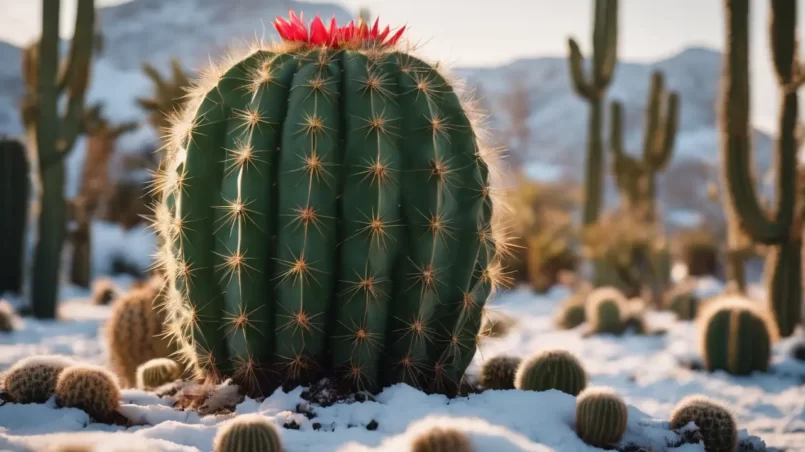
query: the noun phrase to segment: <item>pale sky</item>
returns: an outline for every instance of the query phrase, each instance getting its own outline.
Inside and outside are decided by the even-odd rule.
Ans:
[[[575,36],[587,56],[591,46],[592,0],[340,0],[341,5],[357,13],[359,6],[366,6],[385,23],[393,25],[405,23],[409,26],[408,38],[426,43],[425,53],[459,66],[494,65],[525,57],[566,55],[566,40],[568,36]],[[635,61],[652,61],[669,56],[688,46],[703,46],[721,49],[724,41],[723,0],[620,0],[619,59]],[[753,114],[756,124],[765,129],[773,126],[776,113],[776,92],[770,61],[767,25],[768,1],[752,0],[752,48]],[[21,45],[38,32],[40,0],[0,0],[0,38]],[[62,30],[65,36],[69,35],[76,0],[62,0]],[[97,0],[101,6],[122,3],[130,0]],[[800,36],[805,36],[805,24],[800,13]]]

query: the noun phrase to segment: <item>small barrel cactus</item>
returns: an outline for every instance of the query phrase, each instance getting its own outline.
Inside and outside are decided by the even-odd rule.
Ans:
[[[603,287],[593,291],[589,296],[586,305],[587,310],[586,316],[591,332],[596,333],[600,333],[619,334],[623,332],[624,326],[625,315],[628,310],[628,302],[624,295],[618,290],[612,287]]]
[[[56,355],[41,355],[25,358],[13,364],[5,374],[5,389],[11,401],[22,404],[33,403],[44,403],[54,394],[59,374],[66,368],[72,365],[73,361],[68,357]]]
[[[707,452],[735,452],[738,442],[738,434],[735,419],[726,407],[703,396],[695,395],[681,400],[671,414],[670,425],[672,429],[679,429],[692,422],[696,424],[701,435]]]
[[[274,23],[283,41],[271,46],[260,46],[217,67],[194,89],[181,119],[176,122],[157,184],[162,201],[156,209],[155,226],[161,237],[160,261],[169,280],[172,331],[198,376],[214,380],[231,377],[253,394],[267,394],[280,385],[310,384],[322,376],[333,375],[346,387],[370,391],[401,382],[433,392],[455,394],[476,350],[482,310],[489,295],[504,279],[498,259],[506,237],[492,220],[495,191],[490,189],[491,153],[482,143],[474,112],[437,68],[404,51],[398,44],[404,28],[393,34],[374,25],[326,26],[318,16],[308,27],[293,13],[290,21],[280,18]]]
[[[501,390],[514,389],[515,377],[519,366],[521,362],[520,358],[508,356],[496,356],[485,362],[481,368],[479,380],[480,384],[486,389]]]
[[[238,417],[220,429],[214,440],[213,452],[249,452],[253,451],[270,452],[282,452],[283,446],[277,428],[263,416],[257,415],[246,415]]]
[[[410,450],[413,452],[473,452],[472,443],[465,433],[453,428],[445,428],[435,427],[421,433],[413,439]]]
[[[587,386],[587,375],[579,360],[570,352],[563,350],[547,350],[534,356],[520,365],[515,380],[515,387],[522,390],[543,391],[554,389],[576,396]]]
[[[0,299],[0,332],[7,333],[14,331],[17,327],[17,316],[13,306],[4,299]]]
[[[565,329],[572,329],[582,324],[586,321],[586,309],[583,301],[571,300],[559,306],[556,322],[558,327]]]
[[[106,335],[109,347],[110,363],[111,368],[118,376],[123,387],[132,387],[136,385],[136,372],[139,365],[156,358],[167,357],[175,350],[166,336],[165,327],[166,315],[160,306],[162,299],[161,285],[163,279],[156,277],[143,287],[132,291],[115,304],[106,327]]]
[[[677,318],[680,320],[687,321],[694,320],[697,314],[700,302],[699,297],[691,290],[685,287],[672,290],[667,294],[665,305],[666,309],[676,314]]]
[[[94,281],[92,287],[92,300],[95,305],[107,305],[115,299],[119,297],[119,291],[116,285],[110,280],[106,278],[102,278]]]
[[[628,410],[626,404],[620,396],[612,391],[600,388],[589,388],[580,393],[576,401],[575,426],[577,435],[586,443],[598,447],[607,447],[619,442],[626,430],[628,417]]]
[[[711,371],[723,370],[735,375],[748,375],[755,371],[767,372],[771,356],[771,347],[778,337],[776,324],[767,312],[755,302],[739,296],[730,296],[711,301],[701,312],[699,319],[700,349],[706,368]]]
[[[136,379],[138,389],[150,390],[174,381],[181,377],[182,370],[178,363],[168,358],[157,358],[148,361],[138,367]]]
[[[120,391],[117,379],[114,374],[99,366],[87,365],[76,365],[64,369],[60,374],[57,381],[55,392],[57,405],[61,407],[71,407],[83,410],[94,419],[102,421],[108,420],[119,407]]]

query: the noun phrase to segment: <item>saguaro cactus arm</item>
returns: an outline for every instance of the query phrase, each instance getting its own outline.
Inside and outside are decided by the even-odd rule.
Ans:
[[[645,163],[654,172],[664,169],[671,159],[675,142],[679,111],[679,96],[676,92],[667,93],[664,89],[664,76],[662,72],[657,71],[652,74],[648,99],[643,150]],[[664,105],[667,109],[664,115],[662,111]]]
[[[777,182],[782,189],[779,195],[777,219],[773,221],[760,205],[755,191],[751,168],[751,148],[749,122],[750,105],[748,67],[748,28],[749,0],[726,0],[727,27],[729,44],[725,54],[722,115],[724,143],[723,155],[727,188],[730,194],[730,201],[743,230],[755,241],[766,244],[775,244],[784,241],[789,234],[790,222],[794,212],[784,202],[792,199],[793,182],[788,180],[789,171],[781,172]],[[778,165],[794,167],[794,151],[786,138],[778,141]],[[785,10],[794,9],[793,2],[771,0],[773,21],[779,20]],[[786,96],[782,106],[783,112],[787,112],[792,103],[796,113],[796,96]],[[787,59],[775,56],[775,69],[785,69]],[[782,31],[772,30],[772,42],[779,42]],[[781,136],[785,129],[788,115],[781,115]],[[788,76],[792,66],[788,63]]]
[[[614,101],[610,103],[610,137],[609,141],[610,147],[613,157],[612,167],[616,183],[622,195],[625,195],[631,205],[639,201],[639,181],[644,171],[640,162],[623,151],[622,122],[622,106],[620,102]]]
[[[618,0],[597,0],[595,3],[593,39],[593,65],[590,80],[585,79],[583,68],[583,56],[577,43],[572,37],[568,39],[570,71],[575,90],[581,96],[587,99],[595,99],[600,97],[601,93],[610,83],[617,60],[617,35],[618,31],[617,22]]]

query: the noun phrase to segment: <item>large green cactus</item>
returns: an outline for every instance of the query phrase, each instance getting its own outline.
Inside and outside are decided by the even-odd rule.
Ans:
[[[648,98],[642,159],[635,158],[623,151],[622,105],[616,101],[611,102],[610,133],[610,147],[614,158],[612,167],[616,182],[628,209],[649,221],[653,221],[655,216],[656,194],[656,174],[666,168],[673,154],[679,113],[679,95],[675,92],[664,92],[664,77],[662,72],[657,71],[652,74]],[[663,106],[667,109],[663,114],[662,110]]]
[[[583,225],[595,224],[602,206],[604,189],[603,179],[604,167],[604,159],[602,141],[602,104],[606,89],[610,83],[617,60],[618,8],[618,0],[594,0],[593,50],[591,76],[586,78],[583,69],[583,58],[579,46],[573,38],[568,39],[569,51],[569,64],[574,90],[591,105],[588,128],[588,149],[585,178],[585,197],[583,213]]]
[[[0,237],[4,238],[0,242],[0,294],[5,292],[22,293],[24,246],[26,242],[26,228],[31,189],[30,174],[30,166],[25,148],[18,140],[4,138],[0,140]]]
[[[285,41],[272,47],[263,47],[218,69],[187,106],[186,124],[177,124],[165,175],[160,178],[165,201],[157,210],[157,227],[164,239],[164,265],[169,276],[174,333],[185,346],[186,355],[205,377],[233,376],[250,389],[265,393],[275,383],[302,384],[322,375],[336,375],[347,387],[371,390],[400,381],[435,392],[455,393],[475,351],[483,304],[502,276],[495,261],[500,244],[491,223],[493,205],[488,180],[489,169],[472,117],[451,84],[435,68],[395,47],[402,30],[389,39],[374,26],[325,27],[317,17],[309,30],[292,13],[290,24],[279,18],[275,25]]]
[[[770,253],[766,267],[769,305],[782,336],[790,336],[801,319],[802,299],[801,225],[794,221],[796,190],[797,145],[795,136],[798,111],[797,91],[790,88],[798,71],[796,67],[796,2],[771,0],[770,35],[774,66],[781,94],[776,151],[777,206],[774,218],[767,214],[760,204],[755,192],[751,168],[751,151],[749,133],[748,33],[749,0],[726,0],[728,38],[722,86],[722,158],[729,199],[728,211],[731,221],[739,223],[741,229],[757,242],[778,247],[777,251]]]
[[[85,93],[89,80],[94,37],[95,0],[78,0],[74,35],[67,60],[59,67],[59,34],[60,0],[42,0],[42,35],[38,41],[23,51],[23,74],[26,85],[26,94],[21,107],[31,153],[38,155],[39,189],[39,214],[31,282],[31,303],[34,315],[39,318],[55,318],[58,294],[62,245],[66,235],[66,202],[64,196],[65,174],[65,159],[73,147],[80,130]],[[64,113],[59,113],[64,102]],[[67,98],[61,99],[66,90]]]

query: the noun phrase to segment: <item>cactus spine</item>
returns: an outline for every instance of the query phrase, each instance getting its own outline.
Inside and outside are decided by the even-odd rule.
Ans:
[[[666,93],[664,89],[664,75],[658,71],[652,74],[648,98],[642,160],[630,156],[623,150],[622,104],[616,101],[611,102],[610,135],[610,148],[613,154],[613,171],[616,182],[630,212],[637,213],[638,217],[653,222],[655,216],[656,194],[656,174],[665,169],[672,156],[675,142],[679,112],[679,95],[675,92]],[[662,109],[663,105],[668,110],[663,114]]]
[[[26,227],[31,189],[30,176],[30,167],[25,148],[22,143],[16,140],[3,138],[0,142],[0,237],[4,237],[0,242],[0,294],[5,292],[22,293],[24,259],[24,246],[26,242]]]
[[[42,7],[42,35],[38,42],[26,48],[23,54],[23,73],[26,86],[26,95],[22,105],[22,116],[27,131],[31,153],[37,154],[40,189],[40,202],[38,224],[31,283],[31,302],[34,315],[39,318],[55,319],[62,246],[66,235],[66,202],[64,197],[65,171],[65,159],[72,149],[79,131],[84,107],[85,92],[89,81],[94,35],[94,0],[78,0],[74,35],[67,59],[59,69],[59,34],[60,0],[44,0]],[[59,110],[62,94],[67,91],[66,112],[61,116]]]
[[[620,396],[612,391],[599,388],[590,388],[583,391],[577,398],[575,417],[575,425],[577,434],[585,443],[599,447],[611,446],[621,439],[626,430],[628,418],[628,410],[626,404]]]
[[[768,370],[771,354],[771,347],[778,337],[776,325],[761,308],[755,306],[751,300],[740,298],[726,298],[726,299],[714,301],[706,306],[700,314],[699,323],[701,353],[708,370],[724,370],[735,375],[748,375],[755,371],[764,372]]]
[[[605,91],[611,80],[617,60],[618,8],[618,0],[595,0],[594,7],[592,74],[586,78],[583,69],[583,57],[576,41],[572,38],[568,39],[569,51],[569,63],[573,86],[577,94],[586,100],[590,106],[588,137],[588,152],[586,165],[583,222],[585,226],[596,222],[602,205],[604,189],[603,181],[604,163],[602,140],[602,104]]]
[[[400,32],[383,44],[387,31],[374,38],[378,28],[347,26],[345,33],[357,33],[352,41],[339,42],[317,17],[309,30],[292,14],[290,23],[279,19],[276,25],[285,38],[289,28],[320,43],[292,41],[257,50],[227,66],[201,87],[196,99],[188,105],[186,123],[177,124],[169,172],[160,178],[165,202],[157,211],[157,227],[164,240],[163,251],[176,334],[200,374],[209,377],[232,376],[250,390],[264,393],[281,380],[291,385],[312,381],[322,374],[334,374],[348,387],[372,390],[399,382],[437,392],[455,393],[475,351],[483,304],[501,278],[497,258],[499,239],[491,224],[493,204],[488,180],[489,168],[471,116],[452,86],[434,67],[394,47]]]
[[[768,257],[766,269],[769,307],[783,337],[791,335],[800,319],[802,302],[802,249],[801,226],[795,224],[797,145],[795,136],[798,111],[798,100],[796,90],[791,88],[798,70],[796,62],[796,2],[771,1],[770,38],[774,65],[780,92],[776,167],[777,197],[776,215],[772,219],[764,210],[755,193],[751,169],[751,151],[749,133],[748,35],[749,0],[726,0],[728,42],[722,84],[722,158],[729,201],[728,212],[734,217],[729,219],[733,224],[737,221],[743,231],[754,241],[774,246],[775,250]]]

